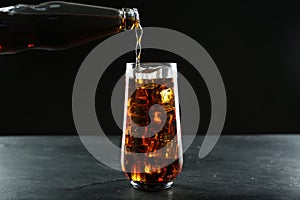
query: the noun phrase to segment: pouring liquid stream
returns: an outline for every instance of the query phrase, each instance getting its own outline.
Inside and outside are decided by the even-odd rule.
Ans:
[[[143,29],[141,25],[140,26],[140,22],[138,26],[138,27],[135,28],[135,33],[137,42],[136,43],[135,51],[136,57],[136,67],[140,67],[140,63],[141,51],[142,50],[141,45],[141,41],[143,34]]]

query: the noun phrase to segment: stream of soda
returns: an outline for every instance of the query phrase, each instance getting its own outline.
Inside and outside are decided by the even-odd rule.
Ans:
[[[135,51],[136,57],[136,67],[140,67],[140,63],[141,51],[142,47],[141,49],[141,41],[143,34],[143,29],[141,25],[139,23],[138,27],[135,28],[135,33],[137,42],[136,43]]]

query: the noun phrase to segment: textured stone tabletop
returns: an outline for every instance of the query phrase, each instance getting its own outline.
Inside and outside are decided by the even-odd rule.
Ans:
[[[189,149],[184,155],[184,165],[182,173],[176,180],[172,189],[156,192],[142,192],[131,188],[123,173],[111,169],[101,164],[89,154],[76,136],[24,136],[0,137],[0,200],[38,200],[42,199],[61,200],[86,200],[109,199],[182,199],[213,199],[217,200],[228,199],[253,199],[257,200],[278,199],[285,199],[289,200],[300,199],[300,136],[294,135],[254,135],[252,136],[222,136],[212,152],[203,159],[198,159],[198,153],[201,142],[201,137],[197,138]],[[114,136],[111,140],[117,142],[120,138]]]

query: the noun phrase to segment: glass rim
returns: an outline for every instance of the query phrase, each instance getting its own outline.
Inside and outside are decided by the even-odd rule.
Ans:
[[[163,64],[168,65],[177,65],[177,63],[175,62],[140,62],[140,65],[147,65],[145,64],[154,65],[165,65]],[[129,62],[127,63],[125,64],[127,65],[136,65],[136,62]]]
[[[169,67],[173,69],[176,69],[177,71],[177,63],[175,62],[142,62],[141,61],[140,66],[144,67],[142,66],[147,66],[151,67],[156,66],[160,66],[158,65]],[[129,62],[127,63],[126,64],[126,68],[128,69],[132,69],[136,67],[136,62]]]

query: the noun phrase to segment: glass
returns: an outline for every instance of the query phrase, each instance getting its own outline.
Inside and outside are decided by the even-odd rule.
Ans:
[[[124,116],[123,129],[121,163],[122,169],[134,188],[149,191],[155,191],[170,188],[176,178],[181,172],[183,163],[182,156],[182,146],[178,96],[177,73],[177,67],[176,63],[141,63],[137,68],[135,63],[127,63],[126,70],[126,78]]]

